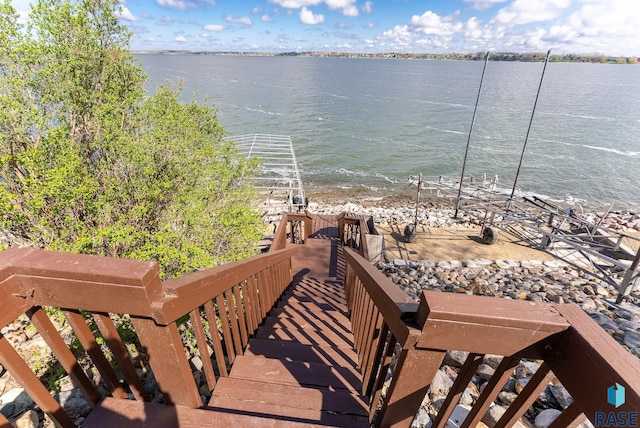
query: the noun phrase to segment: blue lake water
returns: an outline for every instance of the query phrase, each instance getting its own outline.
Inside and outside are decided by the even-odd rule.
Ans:
[[[150,80],[148,90],[163,82],[184,82],[184,98],[196,97],[216,105],[221,122],[230,135],[261,133],[288,135],[292,137],[305,188],[312,190],[367,188],[384,194],[406,188],[408,177],[421,173],[426,176],[460,175],[483,66],[482,62],[296,57],[258,57],[203,55],[139,55]],[[615,209],[640,210],[640,65],[548,63],[517,184],[519,191],[540,194],[558,200],[573,200],[592,207],[614,205]],[[466,176],[498,176],[501,188],[512,190],[544,63],[489,62],[487,67],[470,145],[466,169]]]

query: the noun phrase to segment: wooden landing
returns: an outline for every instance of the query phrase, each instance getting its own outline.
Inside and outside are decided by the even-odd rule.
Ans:
[[[209,404],[210,409],[241,414],[250,414],[256,417],[315,426],[368,426],[368,402],[360,394],[362,383],[353,346],[353,338],[340,276],[341,250],[336,239],[337,229],[331,230],[325,218],[319,222],[313,237],[300,247],[298,256],[293,260],[294,282],[278,304],[270,313],[249,343],[244,355],[236,359],[229,376],[219,380]]]

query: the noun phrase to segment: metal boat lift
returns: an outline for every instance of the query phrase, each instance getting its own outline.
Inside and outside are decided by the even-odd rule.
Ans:
[[[255,178],[255,186],[263,197],[264,216],[271,220],[275,217],[279,218],[282,212],[294,212],[303,210],[308,204],[304,192],[291,137],[287,136],[255,133],[244,135],[226,137],[225,141],[233,141],[240,153],[250,158],[255,157],[261,160],[261,171]]]
[[[466,211],[471,215],[476,216],[482,228],[482,241],[488,244],[497,242],[499,229],[586,272],[617,289],[618,293],[617,303],[621,303],[624,297],[630,294],[634,286],[640,285],[640,238],[602,225],[607,214],[603,215],[596,224],[586,220],[571,205],[551,203],[535,196],[512,198],[496,191],[497,177],[492,180],[465,180],[458,199],[459,180],[439,176],[433,180],[423,181],[423,189],[431,190],[441,197],[448,197],[457,204],[455,208]]]

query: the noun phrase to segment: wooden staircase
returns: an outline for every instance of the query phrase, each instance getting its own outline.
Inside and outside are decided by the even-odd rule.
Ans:
[[[200,409],[188,409],[177,406],[180,411],[167,415],[164,406],[125,400],[105,400],[91,414],[84,425],[92,427],[115,426],[125,421],[121,416],[128,415],[127,420],[143,420],[147,426],[187,426],[191,427],[212,426],[332,426],[347,427],[368,426],[369,405],[362,393],[362,379],[358,366],[343,284],[345,262],[338,238],[337,222],[335,216],[318,216],[313,223],[313,232],[292,260],[293,282],[249,341],[244,354],[236,357],[228,377],[220,377],[208,405]]]
[[[339,248],[335,240],[323,239],[311,239],[301,249],[298,259],[300,263],[294,263],[294,282],[251,340],[243,356],[236,359],[229,377],[219,379],[208,408],[219,411],[249,412],[254,415],[313,425],[348,426],[368,426],[368,401],[359,394],[363,384],[357,366],[357,356],[353,348],[353,337],[341,280],[332,275],[327,261],[338,257]]]

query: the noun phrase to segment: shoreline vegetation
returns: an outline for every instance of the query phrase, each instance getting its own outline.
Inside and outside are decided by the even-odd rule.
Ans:
[[[177,50],[132,50],[133,55],[143,55],[147,54],[158,55],[215,55],[238,56],[282,56],[351,58],[384,59],[433,60],[481,61],[485,59],[486,52],[458,53],[410,53],[390,52],[368,53],[336,52],[254,52],[232,51],[199,51]],[[603,54],[594,53],[592,54],[552,54],[549,58],[550,62],[617,64],[638,64],[638,57],[611,56]],[[540,52],[517,53],[513,52],[493,52],[489,54],[489,61],[532,62],[545,62],[546,53]]]

